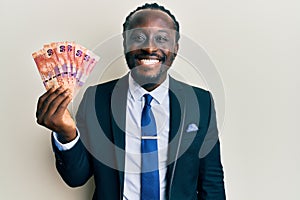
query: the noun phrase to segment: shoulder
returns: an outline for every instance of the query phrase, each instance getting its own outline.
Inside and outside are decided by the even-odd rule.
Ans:
[[[211,97],[211,93],[207,90],[200,87],[197,87],[187,83],[185,83],[181,81],[175,79],[171,77],[170,78],[170,87],[173,88],[182,88],[183,91],[192,91],[193,95],[196,95],[197,98],[203,100],[210,101]],[[189,92],[184,92],[187,93]]]
[[[91,86],[86,90],[98,90],[105,91],[109,90],[115,86],[119,79],[114,79],[116,80],[113,80],[103,83]]]
[[[101,93],[102,95],[106,93],[111,93],[117,84],[118,85],[126,85],[128,79],[127,76],[129,75],[125,75],[125,76],[112,80],[102,83],[96,85],[90,86],[87,88],[86,93]]]

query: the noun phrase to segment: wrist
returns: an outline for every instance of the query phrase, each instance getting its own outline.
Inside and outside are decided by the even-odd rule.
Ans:
[[[63,133],[58,133],[57,136],[58,141],[63,144],[64,144],[68,143],[72,141],[77,137],[77,133],[76,128],[75,129],[67,133],[61,134]]]

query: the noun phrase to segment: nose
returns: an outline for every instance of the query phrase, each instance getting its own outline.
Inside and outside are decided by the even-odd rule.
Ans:
[[[157,49],[157,45],[156,45],[154,40],[151,38],[150,38],[146,41],[145,42],[142,48],[142,50],[143,50],[149,53],[156,52],[158,48]]]

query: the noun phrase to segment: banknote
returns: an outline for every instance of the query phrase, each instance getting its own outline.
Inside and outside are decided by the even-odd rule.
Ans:
[[[71,62],[68,56],[67,47],[67,43],[65,42],[58,42],[54,43],[55,42],[51,43],[51,46],[54,51],[57,58],[58,64],[58,68],[62,70],[61,72],[62,74],[64,85],[67,85],[67,87],[72,88],[73,88],[74,84],[74,79],[71,74]]]
[[[89,75],[98,61],[99,61],[99,57],[93,53],[94,52],[88,50],[84,56],[84,59],[82,65],[82,71],[80,73],[78,77],[77,85],[80,87],[84,84]]]
[[[56,87],[62,84],[61,80],[62,81],[55,71],[57,69],[55,60],[51,57],[51,51],[45,52],[45,49],[43,49],[33,54],[33,56],[39,71],[42,77],[43,83],[47,90],[51,88],[52,87]]]
[[[77,71],[75,61],[75,44],[76,46],[75,42],[66,42],[67,52],[68,59],[70,66],[70,80],[69,78],[70,83],[69,83],[74,90],[77,88],[75,88],[76,84],[76,73]]]
[[[98,61],[99,61],[100,57],[95,54],[91,51],[80,45],[73,42],[66,41],[64,42],[53,42],[48,44],[44,44],[43,49],[31,54],[35,62],[39,72],[44,85],[47,90],[53,87],[57,87],[63,85],[71,90],[73,97],[77,94],[80,89],[85,82]]]
[[[76,44],[75,47],[75,62],[76,72],[76,76],[75,76],[77,81],[77,83],[82,73],[83,69],[83,65],[85,57],[87,50],[87,49],[78,44]]]
[[[70,60],[71,70],[71,76],[74,77],[76,76],[76,72],[75,57],[75,43],[73,42],[66,42],[67,48],[67,53],[69,62]]]
[[[45,44],[43,48],[43,49],[45,53],[45,61],[46,65],[53,70],[54,74],[53,79],[54,82],[58,82],[59,87],[60,86],[63,85],[67,85],[67,83],[62,76],[63,74],[63,70],[59,63],[58,59],[55,53],[55,51],[52,45],[53,44]]]
[[[84,58],[82,62],[80,70],[77,72],[76,77],[76,85],[75,90],[77,91],[81,90],[80,89],[85,83],[88,77],[98,61],[99,61],[100,57],[93,53],[93,52],[89,50],[88,49],[84,55]]]
[[[60,73],[61,71],[63,77],[67,77],[69,76],[68,67],[68,57],[65,44],[64,42],[60,42],[56,43],[51,43],[50,45],[52,49],[53,49],[57,59],[58,63],[58,68],[60,69]]]
[[[43,49],[42,49],[38,51],[33,53],[32,55],[37,67],[44,85],[47,90],[52,87],[51,86],[49,83],[49,81],[51,77],[52,72],[49,72],[53,70],[48,68],[47,67],[45,60],[45,57]]]

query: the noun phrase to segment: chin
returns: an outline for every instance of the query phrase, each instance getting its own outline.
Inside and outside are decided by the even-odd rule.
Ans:
[[[134,69],[131,69],[132,76],[136,82],[143,86],[144,85],[153,85],[160,84],[164,79],[166,75],[166,70],[161,69],[160,68],[158,72],[154,72],[152,73],[149,71],[144,72],[140,72],[137,68],[132,68]]]

